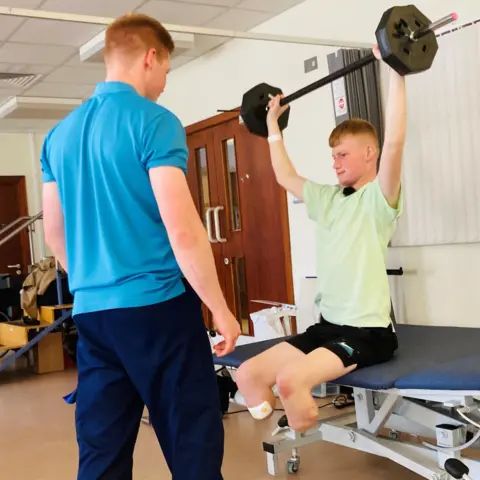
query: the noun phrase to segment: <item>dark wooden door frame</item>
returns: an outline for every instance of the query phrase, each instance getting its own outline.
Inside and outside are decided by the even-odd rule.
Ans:
[[[26,184],[26,180],[25,176],[0,176],[0,187],[3,185],[17,185],[17,196],[19,203],[20,217],[29,216],[28,209],[27,193]],[[25,229],[20,233],[18,234],[21,242],[22,258],[22,269],[26,275],[28,267],[32,261],[31,256],[31,248],[29,234],[27,229]]]
[[[186,127],[185,129],[187,136],[189,135],[205,129],[210,128],[239,117],[239,112],[232,111],[234,112],[227,112],[219,114],[207,119],[197,122]]]
[[[287,303],[294,304],[293,268],[292,263],[289,220],[287,196],[285,191],[284,200],[278,207],[281,211],[283,242],[285,248],[284,255],[285,263],[287,294]],[[185,129],[187,136],[205,129],[211,128],[234,119],[240,119],[240,111],[230,111],[228,112],[224,112],[214,116],[189,125]],[[291,322],[293,334],[297,332],[296,318],[292,316]]]

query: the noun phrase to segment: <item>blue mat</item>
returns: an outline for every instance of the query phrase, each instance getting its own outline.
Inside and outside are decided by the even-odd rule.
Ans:
[[[403,389],[436,390],[480,390],[480,329],[397,325],[396,329],[400,346],[393,360],[384,364],[356,371],[334,382],[341,385],[376,390],[385,390],[394,388]],[[243,362],[285,339],[275,339],[241,346],[224,358],[213,357],[215,364],[238,368]]]

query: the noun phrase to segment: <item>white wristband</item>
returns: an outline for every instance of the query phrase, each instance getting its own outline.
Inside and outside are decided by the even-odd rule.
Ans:
[[[282,139],[282,135],[280,134],[275,134],[268,137],[268,143],[270,143],[270,144],[277,141],[281,141]]]

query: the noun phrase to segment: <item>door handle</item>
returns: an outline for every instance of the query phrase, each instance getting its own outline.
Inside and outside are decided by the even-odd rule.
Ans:
[[[7,265],[7,268],[12,269],[21,269],[21,264],[18,264],[14,265]]]
[[[219,212],[220,210],[224,210],[224,206],[219,206],[214,209],[214,216],[216,235],[217,241],[223,243],[227,242],[226,238],[221,237],[220,231],[221,229],[220,225]]]
[[[210,243],[217,243],[218,241],[217,239],[213,238],[212,232],[211,215],[211,214],[214,209],[213,207],[209,207],[208,209],[207,207],[205,214],[206,222],[206,226],[208,237]]]

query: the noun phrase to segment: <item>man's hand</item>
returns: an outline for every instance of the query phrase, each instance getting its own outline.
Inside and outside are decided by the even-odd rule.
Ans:
[[[236,342],[241,333],[240,325],[231,312],[227,309],[219,315],[214,316],[213,320],[217,328],[217,332],[224,338],[224,340],[215,345],[213,348],[217,357],[222,357],[234,351],[236,344]]]

